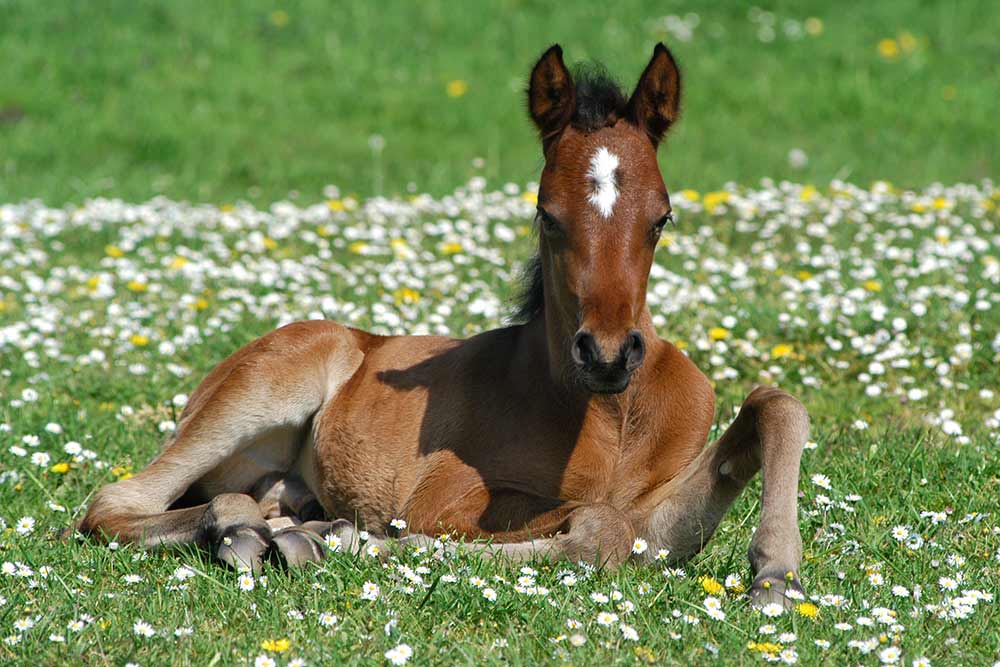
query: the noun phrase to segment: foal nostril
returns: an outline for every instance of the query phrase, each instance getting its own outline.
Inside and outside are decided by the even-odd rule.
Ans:
[[[625,360],[625,366],[627,371],[631,372],[640,366],[644,358],[645,352],[645,346],[644,341],[638,330],[632,330],[627,337],[623,349]]]
[[[581,331],[576,334],[572,347],[571,355],[575,363],[582,368],[590,368],[601,358],[597,346],[596,340],[593,335],[585,331]]]

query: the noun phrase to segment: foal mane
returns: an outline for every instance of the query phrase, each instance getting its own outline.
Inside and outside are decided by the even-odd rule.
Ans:
[[[575,64],[572,72],[575,89],[576,108],[570,124],[580,131],[589,133],[614,124],[619,119],[625,117],[627,101],[619,85],[602,64],[593,61]],[[520,288],[514,302],[512,322],[526,323],[541,313],[544,307],[544,292],[541,259],[537,252],[525,264],[520,277]]]

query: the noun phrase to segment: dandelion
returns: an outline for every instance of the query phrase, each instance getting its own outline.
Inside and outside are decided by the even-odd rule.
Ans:
[[[795,607],[795,611],[800,615],[807,618],[814,618],[819,614],[819,609],[815,604],[808,602],[800,602]]]
[[[708,576],[704,576],[698,579],[705,593],[716,596],[724,594],[726,588],[714,578]]]
[[[291,644],[290,640],[287,638],[282,638],[278,639],[266,639],[261,642],[261,648],[264,650],[274,652],[282,652],[286,651],[290,648]]]
[[[900,47],[896,40],[891,38],[883,38],[878,43],[877,48],[879,55],[886,59],[893,59],[899,56],[900,52]]]
[[[463,80],[458,79],[449,81],[446,87],[446,92],[449,97],[454,98],[458,98],[464,96],[468,90],[468,84]]]

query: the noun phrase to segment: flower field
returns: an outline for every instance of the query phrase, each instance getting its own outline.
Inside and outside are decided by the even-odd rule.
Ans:
[[[759,479],[748,488],[705,551],[682,568],[627,565],[611,573],[580,563],[538,561],[522,568],[459,553],[443,557],[412,549],[381,559],[332,550],[323,566],[254,576],[227,571],[196,550],[163,553],[58,540],[98,486],[137,471],[155,454],[201,376],[236,348],[284,322],[322,317],[383,333],[470,335],[503,324],[511,309],[521,265],[534,249],[535,184],[491,189],[477,176],[450,196],[355,199],[331,187],[318,205],[192,205],[159,198],[138,205],[97,198],[79,207],[49,208],[38,202],[0,205],[0,664],[214,665],[435,664],[809,664],[992,665],[1000,652],[1000,502],[1000,193],[990,181],[905,191],[880,182],[867,189],[836,181],[826,188],[764,180],[759,186],[671,192],[677,224],[663,233],[647,296],[659,333],[682,347],[716,384],[720,433],[755,383],[775,384],[802,398],[814,426],[799,484],[805,597],[792,611],[751,609],[742,594],[751,579],[744,554],[757,516]]]

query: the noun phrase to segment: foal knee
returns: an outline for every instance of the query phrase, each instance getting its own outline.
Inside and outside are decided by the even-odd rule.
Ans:
[[[810,425],[809,415],[801,401],[785,391],[772,387],[758,387],[749,395],[744,404],[745,408],[752,410],[759,438],[762,440],[773,434],[779,436],[784,440],[802,445],[808,440]]]
[[[621,511],[609,504],[596,504],[582,507],[574,511],[568,520],[568,533],[557,538],[563,542],[563,553],[567,558],[613,567],[625,561],[628,557],[636,537],[635,529],[628,517]]]

